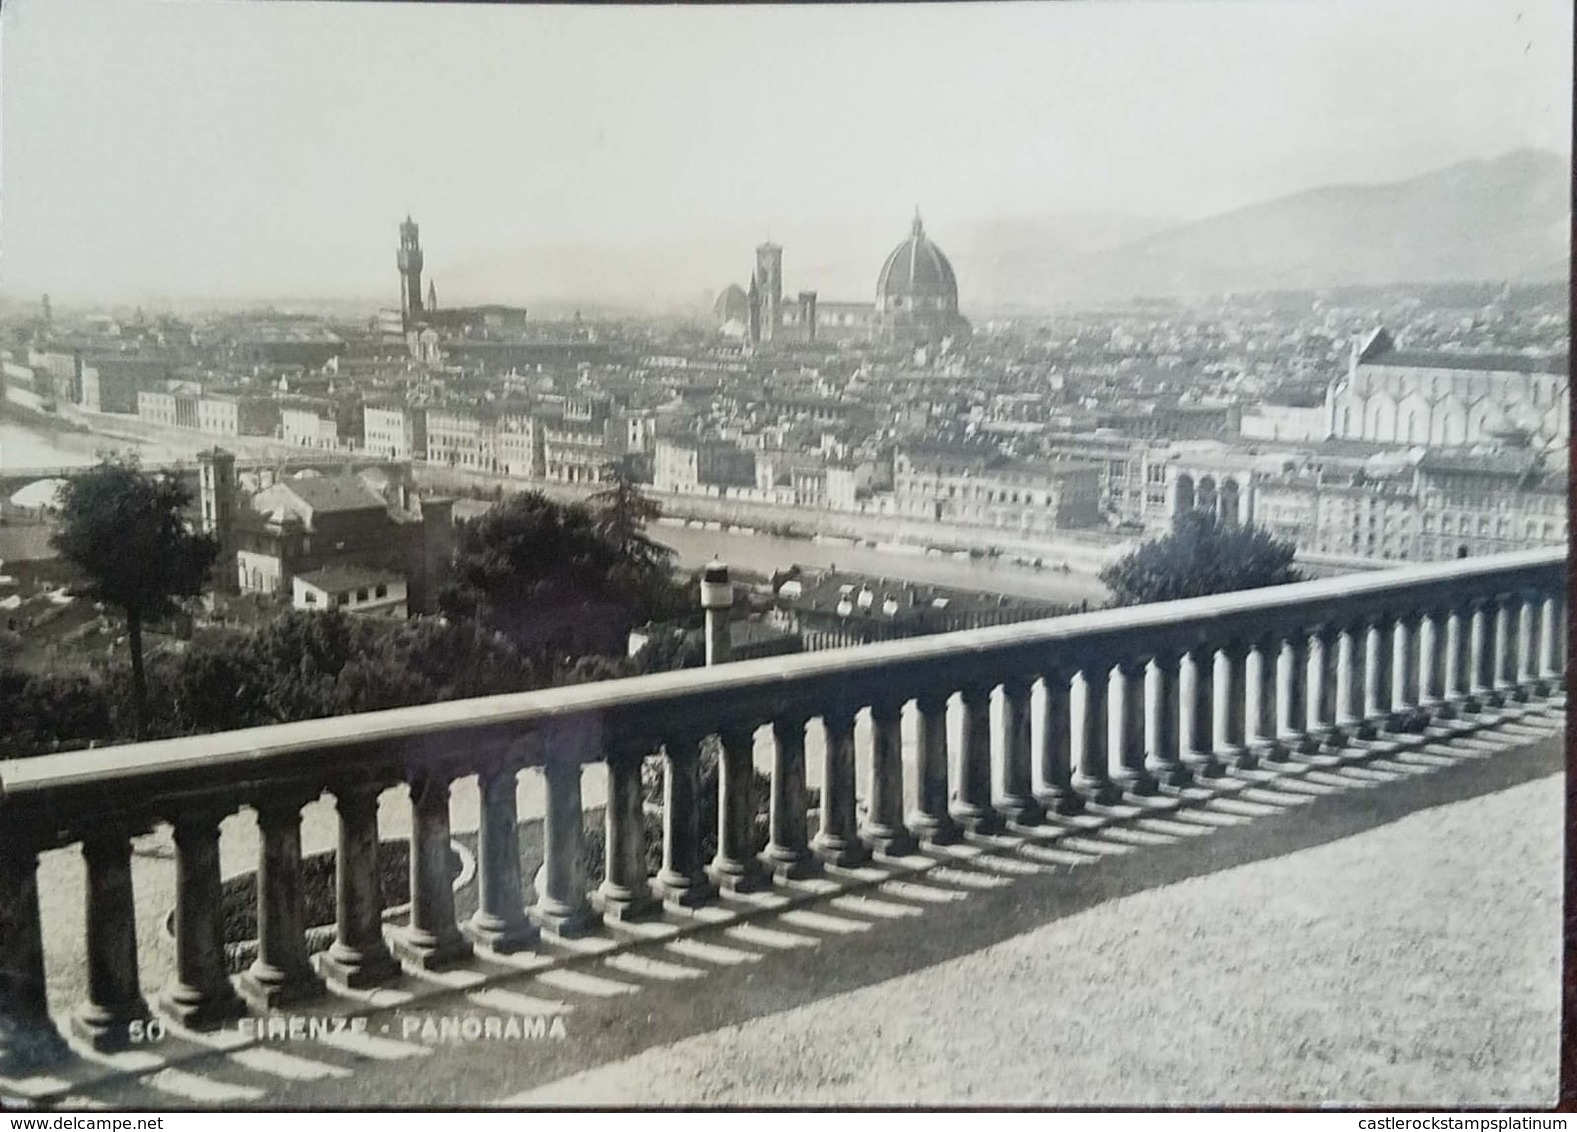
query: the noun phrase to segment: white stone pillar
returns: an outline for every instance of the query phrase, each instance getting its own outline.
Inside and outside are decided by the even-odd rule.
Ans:
[[[1145,696],[1146,662],[1145,658],[1130,658],[1113,667],[1109,679],[1109,707],[1108,730],[1109,774],[1115,786],[1126,793],[1139,796],[1156,794],[1158,785],[1145,767]]]
[[[716,894],[704,870],[701,855],[699,737],[691,735],[678,735],[664,744],[664,858],[654,886],[664,903],[675,908],[688,908],[703,904]]]
[[[176,966],[174,978],[160,999],[164,1010],[189,1029],[209,1028],[247,1013],[227,974],[220,912],[222,888],[218,848],[219,824],[225,813],[192,809],[178,816],[173,823],[176,848],[176,899],[175,920]]]
[[[135,907],[130,862],[130,844],[125,832],[110,830],[85,839],[81,847],[87,868],[86,923],[87,999],[71,1017],[72,1032],[99,1051],[124,1048],[129,1043],[128,1026],[150,1015],[140,989]]]
[[[397,979],[401,972],[384,939],[382,914],[384,905],[380,882],[377,801],[383,787],[376,782],[336,783],[333,788],[338,814],[338,844],[336,858],[336,937],[328,952],[319,958],[320,971],[351,989],[364,989]]]
[[[858,836],[856,822],[855,777],[855,713],[851,708],[840,706],[825,711],[822,716],[826,734],[822,766],[821,828],[810,846],[826,865],[851,868],[870,860],[870,851]]]
[[[992,791],[990,685],[983,683],[972,683],[959,690],[963,714],[957,795],[952,810],[954,819],[969,832],[986,834],[1001,832],[1006,823],[992,806]]]
[[[582,766],[575,757],[558,757],[550,750],[542,769],[546,785],[546,803],[542,829],[544,860],[537,899],[530,911],[531,919],[545,930],[567,939],[582,934],[594,923],[583,859],[583,811],[581,782]]]
[[[806,715],[790,712],[773,721],[774,749],[771,794],[769,806],[770,840],[764,854],[765,863],[777,876],[797,880],[820,872],[820,862],[808,847],[808,822],[806,808],[805,747]]]
[[[609,751],[607,760],[608,792],[604,815],[605,855],[604,880],[595,895],[594,905],[609,921],[629,921],[656,914],[660,906],[649,881],[642,776],[642,770],[650,744],[634,743]],[[510,897],[512,906],[519,906],[519,876],[517,856],[514,891]],[[512,773],[509,777],[512,794],[515,780]]]
[[[1539,676],[1546,686],[1547,691],[1559,682],[1562,668],[1561,657],[1563,652],[1566,627],[1563,616],[1563,604],[1558,594],[1546,593],[1541,604],[1539,651]]]
[[[1144,735],[1146,768],[1158,785],[1178,787],[1188,783],[1192,778],[1182,761],[1180,678],[1181,655],[1174,651],[1162,651],[1152,658],[1147,668],[1146,709]]]
[[[1327,675],[1330,651],[1334,644],[1329,628],[1322,625],[1313,627],[1308,636],[1304,683],[1304,740],[1300,747],[1305,753],[1315,752],[1332,731],[1334,719],[1329,704],[1328,680]]]
[[[0,822],[0,974],[0,1073],[7,1076],[27,1074],[61,1057],[66,1047],[49,1016],[37,881],[37,850],[18,828]]]
[[[751,892],[766,886],[769,878],[757,858],[754,840],[755,814],[753,754],[754,727],[745,726],[727,726],[718,734],[722,747],[718,763],[718,847],[709,872],[714,882],[723,892]]]
[[[1341,627],[1337,638],[1335,722],[1336,730],[1345,738],[1354,734],[1362,719],[1363,707],[1359,666],[1360,634],[1364,633],[1364,628],[1350,625]]]
[[[1082,668],[1072,684],[1072,700],[1075,716],[1080,722],[1072,731],[1074,771],[1072,785],[1085,799],[1087,803],[1109,805],[1120,799],[1120,793],[1110,781],[1107,769],[1109,666],[1103,663]]]
[[[256,874],[258,925],[258,951],[255,961],[239,980],[240,993],[254,1006],[266,1010],[313,1000],[325,994],[324,984],[312,968],[306,944],[301,885],[301,799],[285,797],[257,805],[257,813],[261,839],[259,866]]]
[[[1475,600],[1472,605],[1468,659],[1469,691],[1468,711],[1481,711],[1489,702],[1492,691],[1493,672],[1491,650],[1493,635],[1492,619],[1493,614],[1485,600]]]
[[[502,954],[523,948],[536,940],[538,932],[526,914],[520,863],[516,798],[518,771],[513,763],[485,768],[479,775],[479,824],[477,838],[477,872],[478,906],[472,917],[461,927],[464,934],[475,943]]]
[[[1443,655],[1441,662],[1443,714],[1453,718],[1467,697],[1467,684],[1464,674],[1465,662],[1463,634],[1464,618],[1460,607],[1454,603],[1445,611]]]
[[[1437,712],[1444,696],[1444,687],[1441,675],[1441,638],[1445,620],[1445,612],[1438,609],[1425,610],[1418,623],[1418,706],[1432,714]]]
[[[1083,806],[1083,798],[1072,786],[1073,763],[1072,758],[1073,745],[1071,699],[1071,674],[1064,670],[1051,668],[1042,676],[1041,725],[1038,730],[1040,746],[1036,760],[1037,773],[1036,794],[1049,811],[1061,814],[1077,813]]]
[[[1213,711],[1213,677],[1214,649],[1199,645],[1182,656],[1179,668],[1179,726],[1182,762],[1197,777],[1219,776],[1223,771],[1215,756],[1211,731]]]
[[[1494,601],[1491,677],[1492,681],[1491,696],[1494,703],[1498,706],[1505,703],[1515,684],[1514,598],[1503,594]]]
[[[426,970],[441,970],[469,957],[473,949],[456,924],[450,859],[452,841],[449,816],[450,781],[439,774],[417,774],[411,782],[410,911],[408,926],[394,936],[393,951],[399,959]]]
[[[1000,808],[1010,822],[1023,826],[1040,824],[1044,816],[1044,809],[1034,795],[1031,706],[1032,702],[1032,682],[1025,677],[1011,677],[1003,685],[1003,795]]]
[[[1257,764],[1257,758],[1247,750],[1245,742],[1246,673],[1247,645],[1233,640],[1218,650],[1215,657],[1214,680],[1213,728],[1216,759],[1222,764],[1247,769]]]

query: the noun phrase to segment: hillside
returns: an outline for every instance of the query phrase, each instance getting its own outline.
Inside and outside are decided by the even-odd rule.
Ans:
[[[1560,279],[1568,272],[1571,179],[1568,160],[1549,152],[1522,150],[1492,160],[1467,162],[1393,184],[1335,185],[1313,189],[1160,232],[1086,258],[1071,266],[1057,289],[1069,299],[1327,288],[1336,286],[1483,280],[1528,282]]]

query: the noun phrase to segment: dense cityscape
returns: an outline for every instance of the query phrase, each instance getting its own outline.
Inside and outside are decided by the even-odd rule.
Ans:
[[[399,225],[399,306],[359,324],[274,311],[196,319],[141,312],[56,314],[45,297],[33,317],[13,323],[5,359],[5,400],[13,413],[110,430],[136,422],[153,435],[251,441],[457,472],[473,483],[597,484],[611,461],[627,459],[678,515],[693,496],[815,529],[825,520],[872,519],[916,542],[918,523],[936,527],[933,543],[1031,549],[1163,531],[1179,508],[1215,508],[1295,540],[1302,560],[1349,568],[1390,560],[1428,560],[1563,542],[1568,427],[1565,293],[1555,286],[1463,285],[1227,298],[1207,304],[1154,301],[1041,318],[964,320],[950,263],[919,220],[880,268],[873,304],[832,303],[783,291],[784,248],[758,246],[748,283],[719,289],[713,319],[535,322],[519,307],[439,307],[414,221]],[[240,588],[274,593],[291,585],[276,556],[241,562]]]
[[[44,94],[7,108],[7,279],[0,300],[0,1109],[899,1106],[1280,1107],[1545,1106],[1559,1084],[1559,984],[1570,479],[1570,163],[1561,5],[1097,5],[756,6],[749,12],[449,5],[140,6],[146,24],[91,0],[6,10],[7,75]]]

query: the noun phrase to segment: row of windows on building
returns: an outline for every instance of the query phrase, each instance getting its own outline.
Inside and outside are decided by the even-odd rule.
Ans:
[[[1038,492],[991,488],[972,485],[964,487],[961,494],[957,485],[945,485],[946,498],[969,500],[978,502],[1050,505],[1055,501],[1047,490]],[[940,496],[945,486],[939,482],[922,480],[906,485],[908,492]]]
[[[388,588],[386,584],[380,583],[373,587],[362,587],[353,592],[355,603],[362,603],[375,599],[381,599],[388,596]],[[352,594],[350,590],[329,595],[329,605],[344,606],[351,604]],[[307,590],[303,598],[307,604],[318,604],[318,599],[316,591]]]

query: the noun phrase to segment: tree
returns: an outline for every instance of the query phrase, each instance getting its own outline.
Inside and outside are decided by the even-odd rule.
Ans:
[[[662,516],[661,506],[646,496],[636,472],[635,459],[626,455],[605,465],[603,471],[607,487],[591,496],[588,501],[599,533],[613,545],[628,562],[642,568],[669,569],[677,554],[673,549],[655,541],[646,532],[646,527]]]
[[[1100,572],[1100,579],[1112,592],[1114,605],[1128,605],[1210,595],[1299,581],[1300,573],[1292,566],[1296,547],[1251,524],[1220,523],[1208,512],[1188,511],[1178,516],[1169,535],[1146,543]]]
[[[452,581],[440,595],[440,609],[451,620],[472,620],[489,629],[502,632],[526,654],[550,654],[557,662],[574,653],[622,651],[623,638],[634,624],[668,616],[683,597],[662,555],[630,555],[587,506],[556,504],[540,492],[520,492],[459,528]]]
[[[144,473],[134,457],[104,458],[98,465],[70,477],[61,491],[61,526],[51,540],[56,549],[87,577],[86,591],[94,598],[119,608],[126,617],[138,737],[144,733],[149,713],[143,651],[143,629],[147,620],[173,612],[175,598],[199,594],[218,553],[217,541],[190,528],[186,515],[192,493],[173,475]]]

